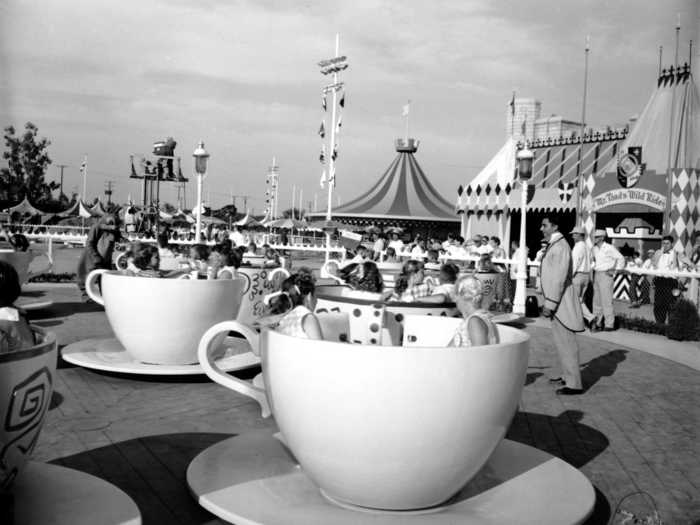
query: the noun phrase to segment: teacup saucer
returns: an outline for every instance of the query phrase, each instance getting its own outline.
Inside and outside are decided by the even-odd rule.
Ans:
[[[298,465],[282,443],[268,431],[259,431],[226,439],[201,452],[190,464],[187,471],[187,482],[201,506],[230,523],[297,525],[322,524],[349,525],[367,522],[377,525],[461,523],[465,525],[517,523],[526,525],[571,524],[583,522],[593,509],[595,493],[588,479],[571,465],[540,450],[509,440],[502,441],[477,476],[447,503],[437,508],[418,511],[398,512],[375,511],[371,509],[355,509],[350,505],[338,505],[328,500]]]
[[[128,353],[116,338],[107,338],[103,339],[88,339],[71,344],[62,349],[61,354],[63,359],[68,362],[82,367],[117,373],[149,375],[193,375],[206,373],[199,364],[172,365],[148,364],[137,361]],[[222,345],[221,357],[216,360],[217,365],[224,371],[229,372],[249,368],[260,364],[260,359],[252,353],[249,345],[245,339],[239,338],[227,337]]]
[[[14,525],[42,525],[48,523],[59,525],[91,525],[97,523],[108,525],[141,525],[141,517],[138,508],[129,496],[115,486],[99,478],[80,471],[55,465],[30,461],[14,482],[11,496],[14,500]]]
[[[514,323],[522,320],[523,316],[517,314],[511,313],[504,313],[495,315],[490,319],[495,323],[499,323],[503,324]]]
[[[47,308],[53,305],[53,301],[49,300],[37,301],[30,298],[20,298],[16,301],[15,306],[16,306],[26,311],[40,310],[41,309]]]

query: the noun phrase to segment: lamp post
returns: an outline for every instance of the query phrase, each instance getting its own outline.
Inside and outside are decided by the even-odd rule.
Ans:
[[[197,212],[196,221],[196,231],[195,235],[196,243],[201,243],[201,226],[202,204],[202,192],[203,178],[206,173],[209,154],[204,148],[204,144],[201,140],[193,153],[193,155],[195,162],[195,172],[197,176],[197,201],[196,208]]]
[[[517,153],[516,157],[518,165],[518,176],[521,183],[521,211],[520,234],[520,241],[518,263],[518,269],[516,279],[516,287],[513,305],[513,314],[524,315],[525,311],[527,272],[526,218],[527,206],[528,181],[531,177],[534,157],[534,153],[525,146],[524,148]]]

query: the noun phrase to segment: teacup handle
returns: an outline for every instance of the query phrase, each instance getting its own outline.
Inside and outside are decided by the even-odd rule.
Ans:
[[[218,323],[207,330],[201,338],[198,348],[198,358],[201,366],[210,379],[227,388],[254,399],[260,404],[263,418],[269,417],[271,412],[265,389],[255,386],[249,382],[241,380],[222,371],[212,359],[212,355],[221,340],[221,336],[231,331],[244,335],[255,355],[260,355],[259,336],[254,330],[236,321],[230,320]]]
[[[320,273],[321,278],[332,278],[336,280],[339,279],[335,275],[330,273],[329,268],[330,264],[336,266],[336,270],[340,269],[340,264],[336,261],[332,259],[326,261],[321,268]]]
[[[278,273],[282,273],[283,274],[285,279],[289,277],[290,275],[289,271],[283,267],[279,267],[274,269],[268,273],[268,281],[273,281],[275,277]]]
[[[98,286],[97,287],[96,281],[97,277],[109,271],[105,269],[96,269],[89,273],[86,279],[85,288],[88,295],[92,300],[99,304],[103,306],[105,304]]]

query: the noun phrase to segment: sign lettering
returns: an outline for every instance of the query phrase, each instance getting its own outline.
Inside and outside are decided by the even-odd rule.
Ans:
[[[610,206],[621,204],[640,204],[661,211],[665,210],[666,202],[666,197],[659,193],[650,190],[625,188],[612,190],[593,197],[593,211],[597,211]]]

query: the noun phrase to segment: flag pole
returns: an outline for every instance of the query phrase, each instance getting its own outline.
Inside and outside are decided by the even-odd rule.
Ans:
[[[672,175],[671,171],[674,163],[672,161],[673,138],[676,102],[676,82],[672,74],[670,81],[672,92],[669,137],[667,167],[667,188],[665,216],[666,233],[670,233],[672,229],[671,219],[672,183]],[[680,20],[680,13],[677,16],[675,39],[674,73],[677,76],[679,47],[679,35],[681,27]]]
[[[87,155],[84,156],[83,167],[83,201],[87,203],[87,196],[86,192],[87,184],[87,167],[88,163],[87,159]]]
[[[409,133],[409,124],[410,104],[411,102],[409,98],[406,108],[408,108],[407,109],[405,117],[405,141],[406,145],[408,145]]]
[[[583,227],[582,198],[583,179],[584,175],[582,167],[583,160],[582,155],[583,141],[585,132],[586,118],[587,89],[588,69],[590,46],[590,35],[586,36],[585,54],[584,77],[581,124],[578,153],[577,172],[578,194],[577,199],[577,222],[579,226]]]
[[[332,198],[333,188],[335,184],[335,179],[334,164],[336,120],[337,92],[336,85],[338,82],[338,73],[336,69],[333,75],[331,126],[329,156],[329,169],[328,184],[327,207],[326,219],[330,222],[332,215]],[[326,262],[330,257],[330,231],[327,230],[326,237]],[[337,32],[335,42],[335,58],[339,57],[339,34]]]

